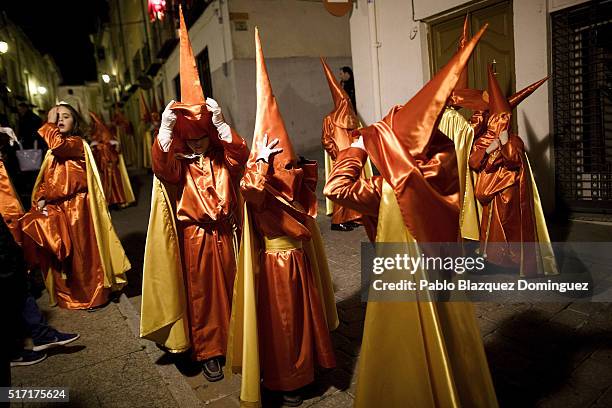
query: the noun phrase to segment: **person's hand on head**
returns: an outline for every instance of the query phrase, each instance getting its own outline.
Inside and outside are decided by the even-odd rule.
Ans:
[[[262,142],[257,142],[258,153],[256,161],[261,160],[266,161],[264,162],[269,163],[269,160],[272,155],[279,153],[283,151],[283,149],[279,147],[277,148],[273,148],[279,143],[279,139],[273,139],[268,145],[268,137],[267,133],[266,133]]]
[[[230,142],[232,138],[231,134],[231,130],[229,126],[225,121],[222,112],[221,108],[215,100],[211,98],[206,98],[206,107],[208,111],[212,113],[212,121],[217,130],[219,134],[220,139],[226,142]]]
[[[49,110],[48,115],[47,122],[49,123],[56,124],[58,120],[58,108],[56,105]]]
[[[160,128],[171,132],[176,122],[177,117],[175,112],[169,107],[176,101],[172,100],[167,104],[162,114],[162,118],[161,121]]]

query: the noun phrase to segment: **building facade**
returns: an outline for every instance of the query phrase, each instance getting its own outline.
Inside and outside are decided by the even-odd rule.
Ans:
[[[352,56],[356,83],[357,110],[368,124],[379,119],[394,105],[405,103],[445,63],[455,50],[465,15],[470,19],[472,35],[487,21],[490,25],[473,56],[469,69],[470,86],[486,90],[486,64],[494,62],[500,83],[508,94],[548,75],[552,78],[515,110],[515,126],[526,145],[546,211],[568,209],[572,211],[612,212],[612,107],[609,91],[612,19],[610,2],[571,0],[511,0],[473,1],[451,0],[356,0],[350,19]]]

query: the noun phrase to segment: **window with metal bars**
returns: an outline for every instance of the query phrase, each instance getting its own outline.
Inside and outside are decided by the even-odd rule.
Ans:
[[[573,211],[612,212],[612,0],[590,2],[551,14],[552,42],[553,99],[556,187],[558,197]]]

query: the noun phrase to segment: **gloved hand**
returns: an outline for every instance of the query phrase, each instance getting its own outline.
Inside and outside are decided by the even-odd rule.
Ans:
[[[169,150],[172,139],[172,134],[173,128],[176,122],[177,117],[175,113],[169,107],[175,102],[172,99],[165,108],[162,114],[161,122],[160,127],[157,138],[161,148],[164,152],[168,152]]]
[[[216,128],[219,134],[220,139],[227,142],[230,142],[232,138],[231,134],[231,130],[229,126],[225,121],[220,107],[216,101],[211,98],[206,98],[206,104],[207,110],[212,113],[212,121]]]
[[[268,144],[268,136],[266,133],[262,142],[257,142],[258,154],[256,158],[256,161],[261,159],[267,163],[269,162],[269,158],[274,154],[282,152],[284,150],[281,148],[273,148],[279,143],[279,139],[275,139]]]
[[[499,139],[501,143],[502,146],[506,144],[507,143],[509,138],[508,132],[509,131],[505,130],[503,131],[502,131],[499,137]]]
[[[353,142],[350,146],[351,147],[359,148],[360,149],[365,151],[365,148],[362,135],[360,135],[358,139]]]
[[[12,146],[17,142],[18,144],[18,140],[12,128],[8,127],[0,127],[0,133],[4,133],[8,135],[9,137],[9,142],[10,146]]]

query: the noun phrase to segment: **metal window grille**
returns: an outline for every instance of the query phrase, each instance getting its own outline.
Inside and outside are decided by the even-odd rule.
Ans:
[[[552,51],[555,164],[558,196],[571,211],[612,212],[612,0],[591,2],[552,13]]]

